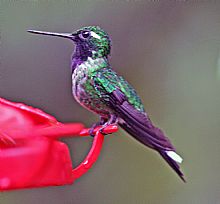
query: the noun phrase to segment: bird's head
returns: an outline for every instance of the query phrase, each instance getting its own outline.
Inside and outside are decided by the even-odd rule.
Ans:
[[[40,31],[32,30],[28,30],[28,32],[36,34],[39,34],[53,36],[61,37],[65,38],[70,39],[76,44],[76,54],[81,55],[81,57],[95,57],[93,58],[100,57],[107,57],[110,53],[111,47],[111,43],[110,39],[108,35],[104,30],[97,26],[87,26],[89,27],[84,27],[72,33],[57,33]]]

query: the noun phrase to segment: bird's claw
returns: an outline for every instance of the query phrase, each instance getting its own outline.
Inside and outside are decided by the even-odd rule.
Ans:
[[[89,134],[92,138],[93,137],[95,136],[97,131],[104,135],[107,135],[106,131],[105,133],[105,128],[108,126],[104,125],[99,128],[100,127],[93,127],[89,129]]]
[[[104,130],[106,130],[104,129],[108,126],[105,126],[101,127],[98,131],[103,135],[107,135]]]
[[[95,135],[95,130],[94,132],[95,128],[93,127],[89,129],[89,135],[92,137],[96,136]]]
[[[98,131],[101,130],[97,128],[100,126],[102,126],[101,128],[102,130],[102,127],[103,127],[105,123],[105,119],[101,117],[100,121],[94,124],[93,125],[90,129],[89,131],[89,135],[93,137],[95,136],[97,130]]]
[[[95,136],[97,131],[99,131],[101,134],[106,135],[107,135],[104,130],[105,130],[106,126],[104,126],[100,128],[95,127],[97,128],[92,128],[94,127],[90,128],[89,133],[90,136],[93,137]]]

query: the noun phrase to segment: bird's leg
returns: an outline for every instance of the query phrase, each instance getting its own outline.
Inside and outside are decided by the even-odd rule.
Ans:
[[[107,120],[108,119],[101,116],[100,117],[100,121],[98,121],[98,122],[93,124],[89,131],[90,136],[94,137],[95,136],[94,131],[95,128],[99,126],[103,126],[106,122]]]
[[[118,123],[118,119],[117,115],[113,114],[111,114],[109,118],[103,125],[100,129],[99,131],[103,134],[104,134],[103,131],[106,127],[110,125],[117,124]]]

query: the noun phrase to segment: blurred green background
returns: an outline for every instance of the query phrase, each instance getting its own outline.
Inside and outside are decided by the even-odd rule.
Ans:
[[[98,1],[73,1],[69,0],[55,1],[8,1],[0,0],[0,30],[1,34],[0,55],[0,90],[1,96],[14,101],[19,101],[38,107],[55,116],[62,122],[79,121],[89,126],[99,119],[96,116],[79,106],[73,99],[71,92],[70,56],[74,47],[69,40],[32,35],[26,32],[27,29],[35,29],[60,32],[70,32],[87,25],[98,25],[104,28],[111,36],[113,43],[111,58],[111,63],[114,69],[128,80],[137,90],[152,120],[157,125],[165,131],[184,159],[182,167],[188,182],[184,185],[165,162],[153,151],[141,145],[121,130],[116,134],[107,136],[104,145],[101,155],[98,161],[89,172],[70,186],[52,187],[39,189],[21,190],[0,193],[0,204],[18,204],[22,203],[41,204],[52,203],[79,204],[123,204],[127,203],[136,204],[184,204],[188,203],[211,204],[216,204],[220,203],[220,74],[220,1]],[[78,164],[85,156],[92,142],[92,138],[76,138],[63,140],[69,145],[74,165]]]

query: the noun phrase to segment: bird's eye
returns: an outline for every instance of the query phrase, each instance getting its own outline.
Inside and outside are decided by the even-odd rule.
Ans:
[[[90,32],[88,31],[82,31],[79,36],[81,39],[86,39],[90,36]]]

